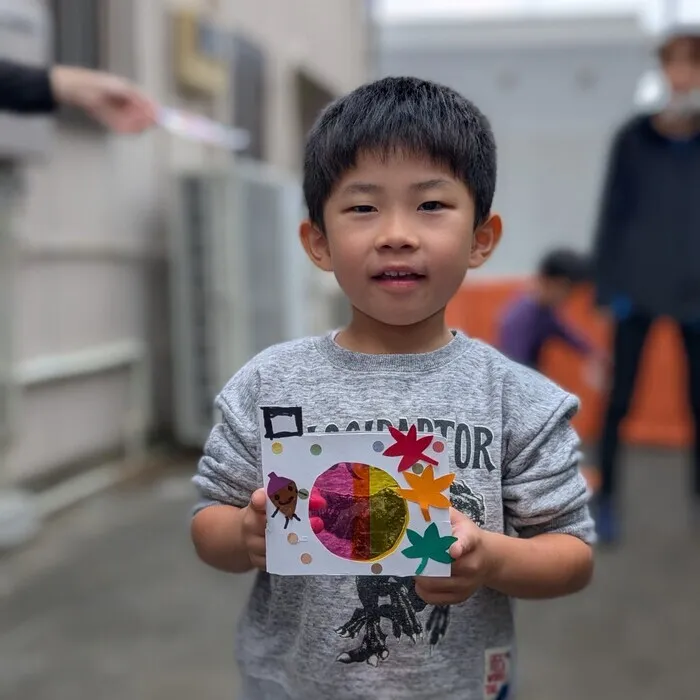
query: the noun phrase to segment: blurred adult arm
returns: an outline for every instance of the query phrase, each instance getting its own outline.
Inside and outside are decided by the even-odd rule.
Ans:
[[[77,107],[111,130],[120,133],[139,133],[155,125],[158,111],[156,103],[129,81],[113,74],[81,68],[57,65],[51,69],[51,84],[54,97],[57,102]]]
[[[57,106],[52,87],[50,71],[45,68],[24,65],[6,60],[0,60],[0,110],[24,114],[39,114],[53,112]]]
[[[111,130],[121,133],[139,133],[156,124],[157,110],[156,103],[126,79],[111,74],[82,68],[59,65],[47,69],[34,67],[3,60],[0,64],[0,109],[23,114],[51,113],[60,104],[69,105],[80,109]]]
[[[601,196],[592,258],[593,264],[593,276],[596,292],[596,301],[599,306],[607,307],[614,303],[620,292],[616,288],[616,278],[620,262],[617,255],[617,243],[624,232],[629,210],[633,200],[631,191],[632,185],[632,166],[628,153],[629,125],[625,124],[616,134],[611,144]]]
[[[553,336],[558,338],[580,354],[586,356],[590,356],[594,355],[596,351],[593,345],[580,333],[573,328],[567,323],[555,316],[552,321],[552,332]]]

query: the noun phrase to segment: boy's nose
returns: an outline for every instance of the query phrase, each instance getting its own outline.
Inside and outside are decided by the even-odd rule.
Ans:
[[[377,249],[385,248],[396,249],[403,249],[401,248],[413,249],[419,247],[419,240],[409,225],[398,217],[395,218],[385,223],[376,239],[376,245]]]

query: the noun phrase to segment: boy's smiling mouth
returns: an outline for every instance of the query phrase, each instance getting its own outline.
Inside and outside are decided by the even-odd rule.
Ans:
[[[372,276],[372,280],[381,283],[382,285],[397,288],[405,288],[414,286],[426,278],[426,275],[415,268],[407,266],[388,266]]]

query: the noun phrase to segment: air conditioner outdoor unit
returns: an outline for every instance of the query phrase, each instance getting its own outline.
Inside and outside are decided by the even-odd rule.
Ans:
[[[183,445],[201,448],[215,419],[213,399],[229,378],[254,354],[273,344],[309,334],[312,321],[309,301],[312,294],[310,267],[297,236],[299,222],[304,213],[301,187],[298,180],[261,163],[237,160],[227,172],[179,174],[176,178],[171,241],[172,277],[172,314],[176,437]]]

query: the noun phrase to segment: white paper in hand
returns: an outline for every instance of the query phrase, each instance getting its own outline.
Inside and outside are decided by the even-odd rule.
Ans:
[[[162,107],[158,117],[158,124],[171,133],[180,137],[225,148],[235,152],[245,150],[250,142],[250,134],[245,130],[232,128],[207,118],[200,115],[169,107]]]

